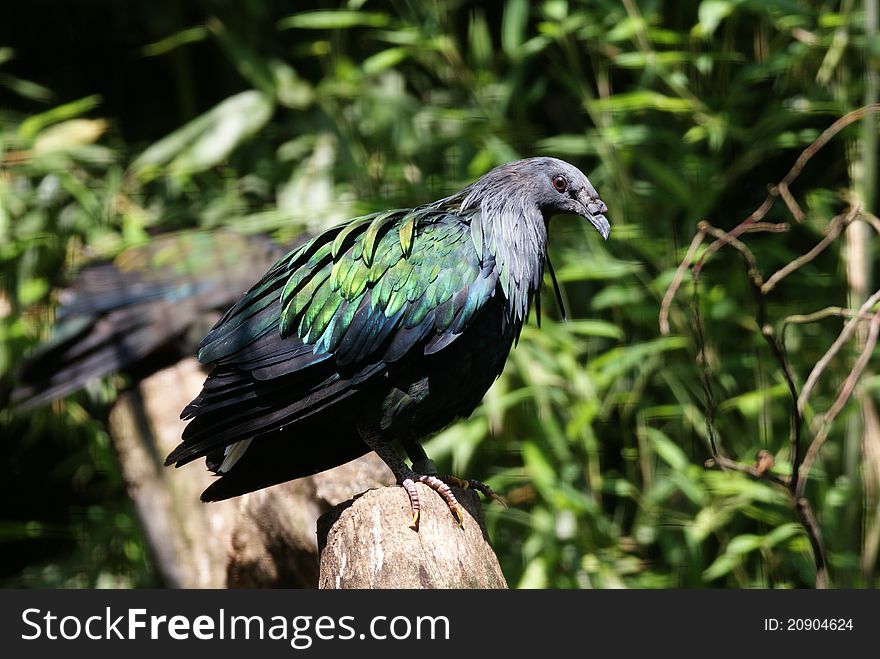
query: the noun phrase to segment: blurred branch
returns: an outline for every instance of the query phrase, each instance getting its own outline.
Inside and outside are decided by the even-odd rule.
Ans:
[[[735,236],[704,221],[700,222],[689,253],[680,265],[675,278],[667,291],[661,311],[661,331],[665,327],[668,333],[668,307],[694,254],[706,235],[714,236],[718,245],[728,245],[738,251],[743,258],[756,303],[756,321],[787,385],[792,402],[790,417],[791,426],[790,447],[791,475],[788,479],[773,475],[760,457],[755,465],[743,465],[725,456],[715,438],[713,424],[715,404],[705,350],[704,329],[699,311],[698,284],[701,261],[692,268],[695,286],[692,306],[704,392],[706,396],[706,418],[713,458],[706,465],[743,472],[757,478],[765,478],[786,487],[793,507],[810,540],[816,566],[816,588],[825,588],[829,582],[821,529],[805,493],[806,484],[812,467],[829,434],[832,423],[850,399],[873,353],[880,331],[880,310],[871,317],[870,330],[861,353],[839,391],[834,403],[823,416],[820,427],[801,462],[801,439],[804,411],[811,392],[830,362],[852,336],[871,308],[880,301],[880,290],[870,296],[858,311],[830,307],[808,315],[786,317],[783,322],[783,332],[790,322],[809,322],[833,315],[850,316],[849,320],[830,348],[814,367],[800,395],[785,352],[784,341],[777,339],[771,325],[767,322],[766,297],[782,279],[814,259],[840,236],[844,228],[862,216],[862,209],[856,205],[830,222],[821,241],[811,250],[779,269],[765,283],[752,250]],[[738,227],[740,235],[756,228],[757,223]],[[866,218],[867,222],[876,228],[876,218]]]
[[[842,385],[834,402],[825,414],[821,417],[820,427],[811,443],[801,466],[802,474],[797,486],[795,494],[798,498],[803,497],[810,470],[818,454],[826,440],[832,424],[852,395],[861,376],[870,360],[880,332],[880,310],[871,319],[869,332],[863,348],[851,371]],[[854,318],[853,323],[858,322]]]
[[[785,317],[781,324],[780,341],[785,345],[785,334],[788,327],[793,324],[807,324],[819,321],[829,317],[858,318],[864,320],[870,320],[871,314],[863,314],[848,308],[836,306],[832,306],[824,308],[812,313],[806,314],[795,314]]]
[[[873,295],[856,314],[831,307],[809,316],[790,316],[783,321],[783,332],[790,322],[807,322],[832,315],[853,315],[827,353],[815,366],[800,395],[785,350],[784,342],[778,339],[767,319],[766,296],[787,276],[812,261],[837,239],[847,226],[863,216],[861,204],[856,203],[845,213],[834,217],[826,228],[822,239],[809,251],[780,268],[765,282],[753,252],[738,238],[749,231],[787,231],[787,225],[763,223],[764,219],[780,196],[795,221],[802,222],[805,215],[790,191],[790,186],[813,156],[844,128],[867,115],[880,111],[880,104],[874,103],[849,113],[837,120],[803,151],[785,177],[771,189],[761,205],[729,232],[712,226],[708,221],[701,221],[688,249],[663,297],[659,315],[660,333],[669,334],[669,313],[672,302],[683,281],[686,270],[691,269],[694,280],[694,296],[692,304],[702,384],[706,400],[706,421],[712,458],[706,465],[738,471],[785,486],[797,515],[809,537],[816,567],[816,588],[828,586],[827,566],[820,527],[804,494],[809,471],[827,437],[831,423],[850,398],[869,360],[880,330],[880,311],[872,320],[868,341],[841,389],[835,402],[824,416],[822,424],[802,464],[801,441],[804,408],[811,391],[830,361],[855,330],[863,316],[876,302]],[[787,479],[773,475],[767,461],[758,460],[757,465],[742,465],[724,455],[714,433],[714,397],[711,386],[711,375],[706,354],[704,331],[699,310],[699,275],[708,258],[725,245],[732,247],[742,255],[756,304],[756,321],[784,379],[791,399],[790,424],[790,450],[791,476]],[[695,262],[696,252],[708,234],[716,238]],[[865,215],[865,221],[877,229],[876,218]]]
[[[692,310],[698,351],[697,358],[698,362],[701,367],[701,383],[705,398],[705,419],[710,448],[714,461],[724,468],[733,468],[734,463],[721,453],[714,431],[714,416],[716,407],[711,382],[711,375],[705,348],[704,330],[701,313],[699,307],[699,282],[698,275],[694,274],[693,279],[694,290],[692,300]],[[701,230],[697,235],[705,237],[705,232]]]
[[[785,476],[774,473],[768,470],[773,466],[774,462],[771,454],[767,450],[762,450],[757,454],[755,464],[751,465],[743,464],[722,456],[713,457],[704,463],[705,468],[712,468],[716,466],[726,471],[736,471],[747,474],[755,478],[762,478],[787,489],[789,484],[789,479]]]
[[[707,401],[706,417],[714,463],[724,469],[731,469],[748,473],[757,477],[764,477],[793,489],[793,479],[784,479],[773,474],[765,468],[758,470],[758,466],[744,466],[724,456],[715,439],[712,423],[714,415],[714,398],[711,388],[710,372],[705,353],[704,330],[699,310],[698,283],[699,273],[694,269],[694,295],[692,306],[694,313],[694,323],[698,345],[698,360],[701,364],[702,382]],[[707,221],[701,221],[699,227],[700,233],[722,239],[740,252],[746,265],[747,276],[753,288],[758,306],[758,323],[763,335],[770,345],[788,385],[790,393],[796,402],[797,396],[794,381],[782,347],[778,344],[770,327],[764,322],[766,314],[765,301],[762,291],[762,277],[753,254],[744,243],[735,238],[730,238],[724,231],[712,226]],[[801,424],[799,415],[792,415],[792,454],[797,455],[799,443]]]
[[[858,207],[850,209],[847,213],[839,215],[833,218],[826,228],[822,239],[813,249],[790,262],[775,272],[762,286],[762,293],[766,294],[773,290],[777,283],[799,268],[813,260],[838,238],[842,230],[852,222],[860,212]]]
[[[781,183],[777,186],[778,193],[783,199],[792,215],[798,223],[803,223],[805,217],[802,210],[790,191],[788,185]]]
[[[789,189],[811,158],[817,154],[831,139],[846,127],[866,116],[880,111],[880,103],[873,103],[850,112],[838,119],[804,150],[784,178],[776,185],[771,187],[763,203],[744,220],[727,234],[727,238],[718,238],[709,247],[693,267],[699,271],[709,257],[723,247],[730,238],[736,238],[746,232],[753,225],[763,220],[772,208],[777,198],[781,197],[790,196]],[[789,210],[797,221],[801,222],[802,214],[798,205],[787,202]]]
[[[743,258],[746,268],[746,274],[752,288],[757,306],[756,319],[762,335],[770,348],[788,388],[792,403],[790,415],[791,430],[790,443],[791,476],[787,480],[773,474],[769,469],[768,461],[759,454],[755,466],[742,465],[725,457],[717,445],[711,425],[714,414],[714,398],[711,394],[710,375],[705,355],[705,344],[699,311],[698,288],[695,284],[694,308],[698,311],[694,316],[699,350],[698,358],[701,363],[703,386],[707,396],[707,424],[710,429],[710,444],[713,454],[713,461],[706,466],[716,464],[723,469],[744,472],[758,478],[764,478],[785,487],[789,495],[791,504],[808,536],[813,552],[816,569],[816,588],[825,588],[828,584],[827,565],[821,531],[809,502],[805,497],[798,495],[803,489],[798,480],[800,465],[800,442],[803,420],[797,406],[798,394],[794,378],[783,345],[776,337],[771,325],[766,322],[766,296],[764,292],[763,279],[754,255],[748,247],[735,237],[703,221],[698,228],[701,232],[715,237],[738,251]],[[695,267],[692,271],[696,283],[700,273]],[[860,370],[854,377],[859,378]]]
[[[718,467],[725,471],[736,471],[747,474],[755,478],[763,478],[782,486],[787,489],[789,484],[788,479],[769,471],[773,464],[773,457],[766,451],[758,452],[755,465],[746,465],[731,459],[724,454],[715,434],[714,421],[716,406],[714,394],[711,383],[711,371],[706,353],[706,345],[702,315],[699,308],[699,275],[694,273],[694,289],[691,306],[698,351],[697,360],[701,368],[701,383],[705,398],[705,413],[706,426],[712,458],[705,461],[704,466],[708,468]],[[701,223],[701,229],[697,236],[706,236],[704,223]]]
[[[798,412],[802,415],[812,391],[824,371],[830,362],[851,337],[858,327],[858,321],[876,304],[880,301],[880,289],[865,301],[853,317],[845,324],[843,329],[831,346],[813,368],[806,381],[797,402]]]
[[[670,334],[669,314],[672,302],[681,285],[685,273],[692,264],[697,250],[704,240],[707,232],[703,220],[698,225],[698,229],[684,258],[679,265],[673,278],[663,297],[659,315],[660,332],[664,335]],[[785,223],[770,223],[758,222],[745,229],[745,232],[761,232],[782,233],[788,231],[789,225]]]
[[[660,330],[663,335],[668,335],[670,332],[669,319],[669,311],[671,304],[676,292],[680,288],[683,277],[692,262],[697,250],[705,238],[705,233],[698,229],[692,240],[685,257],[679,265],[676,271],[672,281],[666,291],[662,301],[659,318]]]

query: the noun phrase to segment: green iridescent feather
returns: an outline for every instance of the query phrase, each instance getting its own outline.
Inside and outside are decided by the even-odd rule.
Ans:
[[[440,308],[458,292],[480,277],[480,260],[474,248],[470,228],[459,219],[437,209],[418,209],[410,211],[393,211],[357,219],[321,243],[320,237],[304,250],[313,254],[307,259],[292,259],[290,264],[299,264],[295,270],[277,273],[286,279],[282,291],[279,330],[283,338],[296,333],[303,342],[318,344],[323,351],[333,351],[343,339],[354,317],[357,307],[347,304],[360,299],[376,317],[364,322],[362,331],[379,335],[389,321],[400,322],[399,315],[404,312],[404,327],[413,327],[424,321],[430,311],[439,309],[441,313],[435,320],[439,332],[448,327],[457,312],[471,317],[479,308],[476,300],[466,300],[462,309]],[[463,318],[459,325],[466,324],[467,318]]]

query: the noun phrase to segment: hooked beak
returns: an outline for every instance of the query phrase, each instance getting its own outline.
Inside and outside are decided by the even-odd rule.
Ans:
[[[583,208],[581,215],[590,221],[600,234],[604,240],[608,239],[610,232],[610,224],[604,215],[608,211],[607,207],[603,201],[597,197],[590,197],[584,188],[578,195],[578,201]]]

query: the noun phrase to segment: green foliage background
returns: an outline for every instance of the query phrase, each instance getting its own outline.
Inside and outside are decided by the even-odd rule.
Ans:
[[[271,233],[281,241],[377,209],[422,203],[457,189],[497,164],[543,153],[569,160],[586,171],[611,210],[612,238],[604,245],[586,225],[562,216],[553,222],[550,250],[572,315],[566,324],[545,294],[543,328],[530,321],[506,369],[475,415],[433,438],[428,453],[454,472],[484,479],[512,503],[487,508],[495,548],[511,585],[523,587],[805,587],[815,580],[809,545],[783,491],[743,474],[709,469],[703,398],[686,282],[672,311],[673,336],[659,336],[659,302],[701,218],[729,230],[750,213],[820,131],[871,96],[865,72],[877,72],[880,43],[865,14],[876,2],[781,0],[561,0],[488,2],[363,0],[308,2],[202,0],[145,2],[15,0],[5,5],[0,40],[0,374],[8,387],[16,360],[49,332],[56,288],[75,265],[149,240],[156,232],[200,227]],[[106,408],[124,379],[118,377],[24,418],[0,411],[3,452],[0,528],[6,586],[158,586],[105,431]],[[720,253],[704,271],[701,300],[718,409],[717,435],[728,454],[746,464],[766,448],[784,475],[788,459],[788,401],[785,387],[757,330],[751,296],[736,254]],[[852,401],[837,421],[806,492],[819,518],[836,587],[878,586],[880,437],[860,433],[858,404]],[[812,161],[793,189],[807,216],[788,233],[748,237],[764,271],[772,271],[816,244],[829,220],[858,195],[873,211],[877,116],[842,133]],[[837,245],[781,284],[771,301],[771,320],[849,302],[844,256]],[[839,317],[791,329],[786,343],[800,383],[840,330]],[[813,400],[815,410],[826,410],[853,361],[852,351],[834,362]],[[880,377],[867,375],[862,394],[876,401]],[[781,203],[767,219],[789,220]]]

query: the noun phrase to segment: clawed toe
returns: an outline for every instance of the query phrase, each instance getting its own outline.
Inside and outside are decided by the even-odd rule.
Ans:
[[[420,482],[426,485],[438,493],[445,501],[458,522],[459,526],[463,528],[463,510],[451,489],[447,483],[433,475],[420,475],[414,473],[412,478],[406,478],[400,482],[409,497],[413,514],[411,527],[417,531],[420,519],[421,503],[415,483]]]
[[[448,484],[463,489],[471,489],[480,492],[487,498],[502,504],[505,508],[509,507],[505,499],[493,491],[491,487],[484,483],[473,479],[464,479],[451,475],[447,475],[438,477]]]
[[[411,528],[418,530],[421,510],[421,503],[416,486],[417,482],[423,483],[436,492],[444,499],[459,525],[463,529],[464,519],[463,509],[450,487],[474,490],[480,492],[487,498],[498,502],[507,507],[506,501],[494,492],[491,487],[479,481],[471,479],[463,479],[449,475],[440,477],[433,475],[424,475],[413,472],[400,482],[409,497],[413,514]]]

